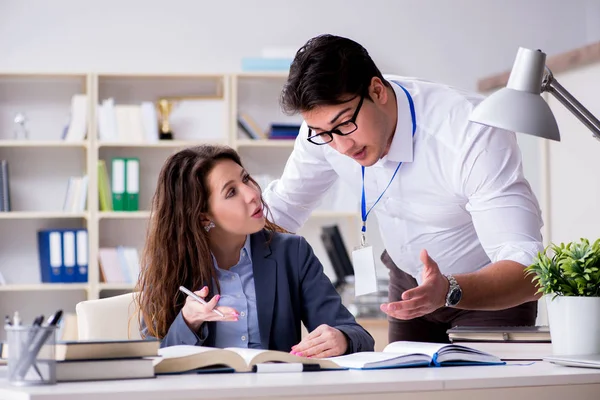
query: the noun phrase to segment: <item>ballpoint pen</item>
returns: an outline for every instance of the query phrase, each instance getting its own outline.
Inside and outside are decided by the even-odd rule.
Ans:
[[[33,321],[32,325],[33,327],[37,327],[38,329],[32,331],[29,336],[28,343],[32,341],[36,334],[43,321],[44,317],[45,316],[41,315],[37,317]],[[38,375],[41,381],[45,380],[44,379],[37,365],[34,361],[33,365],[34,369]]]
[[[203,299],[183,286],[180,286],[179,289],[181,291],[200,303],[206,305],[207,305],[207,302]],[[223,313],[215,309],[212,309],[212,312],[222,317],[224,317]]]
[[[41,348],[52,334],[55,334],[55,331],[50,329],[38,329],[37,333],[30,343],[25,346],[23,350],[24,352],[23,357],[19,361],[14,373],[19,379],[24,379],[25,376],[30,367],[35,364],[36,358]],[[58,324],[62,316],[62,310],[59,310],[47,320],[45,328],[54,327]]]

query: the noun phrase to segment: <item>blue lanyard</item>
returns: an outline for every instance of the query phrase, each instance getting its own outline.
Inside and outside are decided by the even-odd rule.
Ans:
[[[364,246],[366,242],[365,234],[366,232],[366,222],[369,214],[385,193],[393,181],[396,175],[402,164],[402,162],[400,162],[395,171],[387,186],[379,196],[375,202],[367,212],[366,207],[366,199],[364,185],[365,166],[362,167],[362,191],[361,206],[362,226],[361,230],[362,234],[361,241],[361,246]],[[413,138],[416,130],[416,118],[414,104],[412,98],[407,90],[401,85],[396,82],[393,83],[397,83],[406,95],[409,103],[412,121],[412,135]]]

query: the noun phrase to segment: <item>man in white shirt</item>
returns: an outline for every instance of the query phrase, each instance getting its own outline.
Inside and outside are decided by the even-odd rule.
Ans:
[[[364,48],[353,40],[324,34],[309,40],[297,53],[281,98],[283,109],[289,113],[301,113],[304,121],[281,179],[270,184],[263,194],[275,222],[294,233],[303,225],[329,188],[340,178],[359,195],[364,193],[365,213],[372,210],[377,217],[386,251],[381,259],[390,270],[390,303],[380,305],[390,321],[389,341],[404,340],[447,342],[446,330],[457,325],[533,325],[537,314],[536,289],[523,270],[543,248],[541,241],[541,213],[536,199],[523,175],[520,154],[514,133],[469,122],[469,115],[482,97],[446,86],[412,78],[382,75]]]

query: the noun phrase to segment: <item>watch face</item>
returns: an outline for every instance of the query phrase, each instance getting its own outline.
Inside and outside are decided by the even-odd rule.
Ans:
[[[462,296],[462,290],[459,288],[453,288],[450,293],[448,297],[448,303],[451,305],[456,305],[461,300]]]

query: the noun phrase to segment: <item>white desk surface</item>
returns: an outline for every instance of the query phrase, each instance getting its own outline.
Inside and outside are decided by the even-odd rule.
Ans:
[[[380,399],[385,400],[409,398],[424,399],[449,399],[482,398],[486,400],[503,399],[596,399],[600,398],[600,369],[590,369],[558,366],[543,362],[537,362],[531,365],[392,369],[371,371],[336,371],[265,374],[244,373],[238,374],[205,374],[160,376],[153,379],[64,383],[42,387],[13,387],[6,380],[5,366],[0,383],[0,399],[14,400],[39,399],[49,400],[96,399],[124,400],[185,399],[288,399],[307,400],[326,399],[331,400]]]

